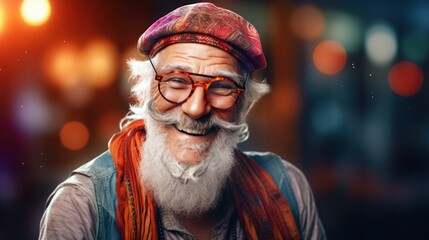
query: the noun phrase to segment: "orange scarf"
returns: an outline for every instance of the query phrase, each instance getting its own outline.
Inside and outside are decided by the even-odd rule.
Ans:
[[[234,199],[236,211],[242,225],[247,239],[300,239],[300,235],[289,205],[274,182],[270,175],[251,159],[237,149],[236,154],[237,163],[231,174],[230,184]],[[117,170],[117,177],[116,182],[118,205],[116,211],[117,226],[122,238],[127,240],[134,239],[158,239],[156,215],[156,205],[151,195],[145,190],[140,181],[138,170],[141,157],[140,152],[145,135],[145,126],[143,120],[136,120],[128,124],[117,134],[112,137],[109,145],[109,149]]]

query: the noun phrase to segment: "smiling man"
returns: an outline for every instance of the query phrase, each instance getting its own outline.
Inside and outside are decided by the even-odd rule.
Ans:
[[[131,60],[129,64],[135,81],[132,91],[135,101],[129,114],[123,119],[120,132],[112,137],[108,151],[74,171],[68,179],[58,186],[50,198],[40,226],[40,239],[309,239],[325,239],[324,231],[319,219],[310,187],[302,173],[296,168],[272,153],[240,152],[236,145],[248,138],[248,130],[245,118],[252,105],[268,91],[268,86],[252,79],[254,71],[265,67],[266,63],[259,37],[254,27],[239,15],[209,3],[199,3],[181,7],[171,12],[157,21],[144,32],[138,42],[138,50],[148,58],[144,61]]]

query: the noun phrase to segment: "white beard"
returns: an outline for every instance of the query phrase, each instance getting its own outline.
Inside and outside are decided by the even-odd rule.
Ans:
[[[208,211],[216,206],[220,197],[231,170],[235,163],[234,150],[238,142],[239,136],[235,129],[243,128],[243,125],[237,125],[225,123],[230,130],[219,129],[215,138],[212,143],[207,143],[197,144],[193,146],[185,146],[196,152],[200,152],[205,158],[197,164],[193,165],[189,165],[178,162],[168,148],[168,144],[167,134],[163,128],[167,123],[153,119],[154,114],[160,115],[152,112],[146,119],[146,139],[143,144],[142,159],[140,166],[140,177],[144,186],[152,193],[158,206],[179,215],[190,216],[198,216]],[[181,115],[180,119],[190,122],[190,119]],[[173,114],[166,118],[172,119]]]

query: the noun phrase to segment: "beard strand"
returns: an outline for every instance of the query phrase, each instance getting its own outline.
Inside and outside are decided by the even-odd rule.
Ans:
[[[142,159],[140,163],[140,176],[142,183],[153,195],[157,203],[161,208],[171,211],[176,214],[187,216],[198,216],[212,209],[217,205],[223,189],[231,171],[235,163],[234,150],[237,145],[239,137],[239,131],[242,127],[241,125],[223,121],[215,117],[211,117],[202,121],[194,120],[183,114],[175,114],[171,113],[163,114],[158,113],[152,110],[150,102],[146,122],[146,139],[143,144]],[[216,129],[217,134],[213,142],[198,144],[194,146],[185,146],[195,151],[200,151],[205,157],[197,164],[185,164],[178,161],[167,147],[168,141],[167,133],[163,130],[165,125],[174,125],[179,124],[185,125],[191,128],[210,129]]]

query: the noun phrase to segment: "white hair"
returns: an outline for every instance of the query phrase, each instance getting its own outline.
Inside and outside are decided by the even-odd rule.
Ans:
[[[200,155],[204,158],[199,164],[192,165],[181,163],[175,158],[175,156],[167,146],[171,144],[163,127],[163,123],[148,116],[147,123],[147,137],[143,144],[142,159],[139,169],[140,177],[142,183],[153,195],[158,205],[164,209],[183,216],[199,216],[216,206],[221,196],[222,190],[235,163],[234,152],[239,137],[237,132],[231,132],[220,129],[216,137],[212,143],[190,144],[183,146]],[[192,125],[195,123],[192,119],[188,119]],[[173,143],[177,145],[181,143]]]
[[[133,101],[130,106],[130,112],[121,120],[121,128],[130,121],[138,119],[147,119],[147,111],[145,111],[151,97],[151,87],[154,80],[155,82],[155,73],[149,61],[150,60],[139,60],[131,59],[127,62],[131,72],[130,80],[132,81],[131,94]],[[244,93],[237,103],[241,105],[237,114],[237,123],[244,123],[248,113],[253,106],[259,99],[270,91],[269,85],[265,81],[257,81],[250,75],[245,83],[245,89]],[[240,139],[240,142],[247,140],[248,136],[248,129],[245,129],[242,135],[244,139]]]

